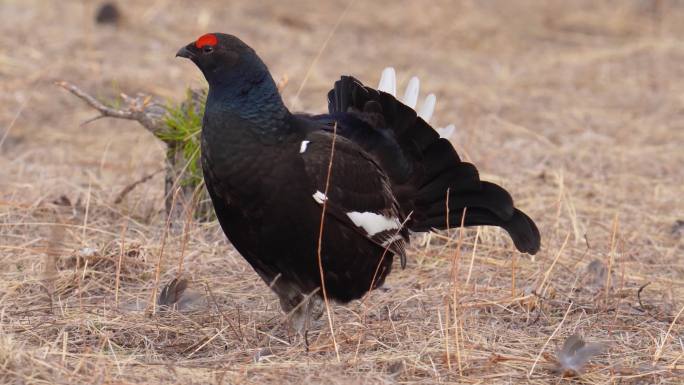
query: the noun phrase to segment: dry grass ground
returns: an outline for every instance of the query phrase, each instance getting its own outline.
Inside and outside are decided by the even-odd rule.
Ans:
[[[93,1],[0,1],[0,373],[0,383],[116,384],[295,383],[555,383],[684,384],[684,315],[678,317],[684,305],[683,225],[676,227],[684,215],[684,6],[676,1],[429,1],[355,2],[314,67],[298,102],[292,100],[310,64],[348,3],[304,1],[120,1],[125,18],[118,29],[93,25]],[[112,203],[123,187],[163,166],[162,145],[133,122],[105,120],[79,126],[95,113],[51,82],[66,79],[105,98],[141,90],[178,101],[188,85],[201,86],[200,74],[189,62],[173,59],[177,48],[209,30],[232,32],[253,45],[269,64],[275,76],[288,75],[285,100],[307,111],[323,111],[327,89],[340,74],[351,73],[372,85],[385,65],[395,65],[402,82],[415,73],[438,98],[436,124],[456,123],[453,142],[462,155],[477,164],[485,176],[508,187],[521,207],[538,222],[543,236],[543,250],[534,257],[516,253],[507,237],[496,228],[415,238],[407,269],[395,272],[388,281],[389,290],[376,291],[362,301],[332,308],[338,356],[324,318],[309,335],[310,348],[289,343],[276,299],[227,242],[216,223],[188,223],[166,236],[161,174],[135,189],[121,204]],[[580,379],[564,379],[553,371],[556,350],[573,332],[606,346],[605,352],[591,361]],[[156,287],[181,274],[190,279],[195,300],[187,311],[150,314],[148,303]]]

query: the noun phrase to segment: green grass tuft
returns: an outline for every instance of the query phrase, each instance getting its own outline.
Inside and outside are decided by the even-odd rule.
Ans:
[[[188,163],[186,171],[186,175],[181,182],[184,185],[198,185],[202,180],[202,175],[199,162],[200,148],[200,133],[202,125],[202,120],[206,99],[206,91],[194,92],[189,88],[186,93],[186,98],[182,103],[175,105],[171,104],[167,107],[168,113],[164,119],[168,130],[157,134],[159,138],[169,144],[169,151],[181,151],[184,161]]]

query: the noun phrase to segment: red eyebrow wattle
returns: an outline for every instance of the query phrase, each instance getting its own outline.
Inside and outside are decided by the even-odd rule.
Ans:
[[[196,48],[201,48],[207,45],[212,46],[213,46],[217,44],[217,37],[213,34],[206,34],[200,37],[199,37],[195,43]]]

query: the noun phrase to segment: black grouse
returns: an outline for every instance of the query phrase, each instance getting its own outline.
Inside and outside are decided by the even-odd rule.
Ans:
[[[536,253],[540,245],[540,234],[533,221],[514,206],[510,194],[498,185],[480,180],[477,169],[470,163],[462,162],[449,141],[444,139],[409,107],[390,94],[367,87],[351,76],[343,76],[328,94],[328,113],[320,115],[295,114],[287,109],[266,66],[253,49],[231,34],[212,33],[203,36],[179,50],[177,55],[192,60],[204,74],[209,85],[201,137],[201,161],[206,185],[222,228],[234,246],[278,296],[284,312],[294,311],[293,322],[300,330],[312,312],[308,298],[319,299],[321,283],[318,260],[319,234],[322,211],[325,204],[324,229],[320,246],[324,285],[329,298],[346,303],[381,285],[390,271],[396,254],[404,267],[410,232],[422,232],[450,227],[489,225],[505,228],[520,252]]]

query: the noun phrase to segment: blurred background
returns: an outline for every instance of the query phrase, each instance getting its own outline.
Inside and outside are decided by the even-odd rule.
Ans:
[[[64,79],[101,98],[114,100],[121,91],[131,95],[141,91],[175,104],[184,98],[186,87],[204,87],[202,76],[190,62],[174,58],[175,50],[209,30],[235,34],[254,47],[267,63],[276,79],[289,79],[283,92],[286,103],[300,110],[318,112],[326,110],[326,92],[341,74],[351,74],[374,86],[385,65],[397,68],[400,85],[416,74],[422,80],[422,89],[438,95],[434,125],[456,124],[455,145],[486,172],[533,175],[563,165],[570,172],[599,178],[595,194],[618,185],[625,196],[608,195],[624,202],[637,179],[623,173],[681,178],[680,162],[675,162],[673,149],[681,143],[682,47],[681,3],[672,1],[568,2],[506,1],[421,1],[363,2],[251,1],[211,2],[169,1],[115,1],[119,16],[96,24],[96,16],[103,3],[92,1],[3,1],[0,5],[3,32],[0,38],[0,121],[5,139],[1,149],[4,160],[21,157],[23,161],[2,167],[4,184],[20,175],[42,178],[66,177],[73,184],[87,170],[106,174],[109,189],[142,175],[162,161],[155,139],[132,122],[104,119],[80,128],[79,124],[96,114],[77,99],[51,84]],[[297,101],[293,100],[311,66],[310,73]],[[21,196],[37,193],[34,185]],[[40,188],[58,188],[55,183]]]

